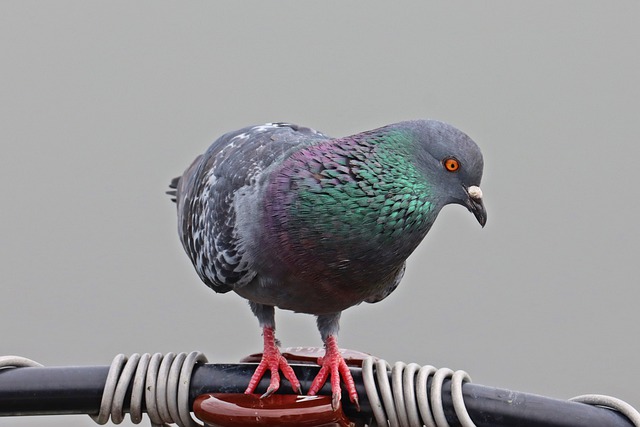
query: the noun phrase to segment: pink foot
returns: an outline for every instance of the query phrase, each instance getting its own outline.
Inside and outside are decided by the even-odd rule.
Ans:
[[[360,409],[355,384],[349,369],[342,355],[340,354],[335,336],[330,335],[325,342],[325,356],[318,359],[318,363],[321,367],[309,390],[309,395],[316,395],[325,383],[329,375],[331,375],[332,405],[334,411],[338,409],[341,398],[340,375],[342,377],[349,395],[350,401],[355,404],[359,412]]]
[[[254,392],[260,381],[267,369],[270,371],[270,384],[267,390],[260,398],[266,398],[278,390],[280,385],[280,379],[279,370],[283,372],[284,377],[290,382],[295,393],[301,394],[300,384],[293,370],[286,360],[281,354],[276,344],[274,333],[274,329],[270,327],[263,327],[264,348],[262,358],[251,379],[244,394],[250,394]]]

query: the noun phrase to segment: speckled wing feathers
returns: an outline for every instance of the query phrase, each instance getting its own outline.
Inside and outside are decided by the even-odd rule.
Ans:
[[[311,129],[283,123],[271,123],[264,125],[249,127],[223,135],[202,155],[195,160],[175,185],[178,214],[178,224],[180,239],[200,278],[216,292],[227,292],[247,284],[255,277],[256,273],[251,267],[251,262],[238,234],[234,199],[238,192],[256,186],[264,171],[298,144],[303,144],[327,137]]]

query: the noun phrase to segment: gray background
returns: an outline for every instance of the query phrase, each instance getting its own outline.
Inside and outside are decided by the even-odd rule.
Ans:
[[[455,124],[478,141],[485,155],[484,191],[489,218],[484,231],[461,206],[447,207],[423,244],[412,254],[404,282],[391,297],[376,305],[365,304],[344,312],[339,344],[393,361],[402,360],[468,370],[475,382],[564,398],[590,392],[613,394],[639,407],[638,281],[637,276],[639,203],[637,173],[640,108],[640,5],[637,1],[437,2],[129,2],[13,1],[0,4],[0,177],[2,184],[0,235],[0,354],[19,354],[49,365],[108,364],[116,353],[203,350],[212,361],[230,362],[261,348],[260,331],[244,300],[233,294],[216,295],[201,284],[178,243],[174,206],[163,193],[167,184],[220,134],[249,124],[286,120],[339,137],[408,118],[435,118]],[[321,345],[312,317],[279,311],[277,333],[285,346]],[[88,426],[94,423],[84,416],[0,419],[0,425]]]

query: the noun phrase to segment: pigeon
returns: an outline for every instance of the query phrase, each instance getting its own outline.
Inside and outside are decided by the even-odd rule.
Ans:
[[[315,396],[330,376],[333,408],[337,408],[341,398],[341,379],[351,402],[358,406],[358,397],[353,379],[336,342],[341,311],[363,302],[374,303],[385,298],[397,288],[404,274],[406,260],[427,234],[441,209],[448,204],[458,204],[467,208],[484,227],[487,217],[480,185],[483,169],[483,159],[480,149],[471,138],[451,125],[436,120],[415,120],[401,122],[342,138],[333,138],[312,129],[288,123],[271,123],[243,128],[221,136],[178,177],[171,182],[169,192],[177,206],[178,230],[181,243],[201,280],[218,294],[233,291],[247,300],[263,331],[264,348],[261,360],[244,393],[253,394],[264,373],[270,372],[270,383],[262,397],[267,397],[279,389],[281,371],[296,393],[301,393],[300,382],[280,351],[275,336],[274,307],[314,315],[326,353],[317,361],[321,367],[307,394]]]

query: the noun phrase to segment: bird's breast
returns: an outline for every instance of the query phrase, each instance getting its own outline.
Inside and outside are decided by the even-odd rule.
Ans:
[[[257,277],[252,288],[244,287],[238,293],[249,293],[256,300],[299,311],[312,299],[315,312],[333,309],[342,309],[375,297],[393,285],[406,259],[424,237],[437,213],[420,183],[406,180],[400,183],[382,176],[359,160],[345,159],[332,163],[304,156],[291,156],[281,168],[273,173],[263,187],[262,204],[254,213],[261,226],[255,238],[258,243],[255,253]]]

